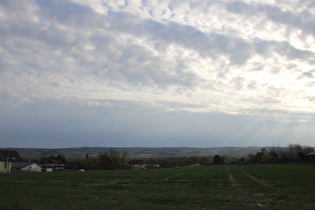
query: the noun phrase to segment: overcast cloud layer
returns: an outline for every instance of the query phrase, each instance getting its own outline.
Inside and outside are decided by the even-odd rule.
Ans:
[[[315,0],[270,0],[258,1],[242,0],[238,1],[222,0],[197,1],[189,0],[170,0],[160,1],[140,0],[136,1],[84,0],[1,0],[0,8],[0,147],[66,147],[89,146],[185,146],[200,147],[223,146],[251,146],[286,145],[290,143],[299,143],[314,146],[315,128]]]

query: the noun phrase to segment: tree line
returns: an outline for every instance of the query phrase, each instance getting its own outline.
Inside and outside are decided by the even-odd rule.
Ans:
[[[290,144],[286,147],[273,147],[269,149],[262,148],[260,152],[258,152],[254,155],[249,155],[247,159],[242,160],[243,163],[277,163],[294,162],[301,163],[311,161],[307,158],[307,154],[314,152],[314,148],[310,147],[312,146],[308,146],[297,144]]]
[[[233,164],[249,164],[272,163],[299,162],[309,162],[306,155],[311,152],[314,152],[314,148],[297,144],[290,144],[286,147],[261,148],[261,150],[255,154],[250,154],[244,157],[239,157],[221,156],[217,154],[213,156],[198,156],[168,157],[146,158],[130,158],[126,152],[120,152],[114,149],[109,149],[109,151],[100,153],[94,157],[86,154],[85,158],[81,158],[73,160],[66,160],[64,156],[50,157],[42,157],[39,163],[46,163],[53,160],[65,163],[67,169],[74,170],[84,169],[85,170],[105,170],[126,169],[130,169],[136,165],[145,166],[145,168],[155,168],[160,167],[164,168],[169,167],[177,167],[193,165]]]
[[[130,158],[126,152],[121,153],[113,149],[111,149],[107,152],[100,153],[96,156],[89,157],[88,153],[85,158],[77,159],[71,161],[67,161],[66,165],[67,169],[76,170],[82,169],[87,170],[104,170],[127,169],[131,169],[133,166],[138,165],[144,166],[149,169],[152,168],[163,167],[161,168],[172,167],[176,167],[192,165],[197,164],[208,165],[212,163],[212,157],[201,157],[197,156],[185,157],[174,157],[152,158]]]
[[[114,149],[111,149],[107,152],[100,153],[95,157],[91,157],[87,154],[84,159],[77,159],[72,161],[68,161],[66,165],[68,170],[69,169],[78,170],[80,169],[91,170],[107,170],[124,169],[128,169],[128,156],[127,152],[125,152],[121,153]]]

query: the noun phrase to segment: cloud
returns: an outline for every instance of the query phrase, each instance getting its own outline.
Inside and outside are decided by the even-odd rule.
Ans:
[[[40,1],[40,7],[41,15],[52,21],[56,21],[60,24],[70,27],[80,28],[79,31],[83,28],[100,28],[107,29],[112,32],[121,32],[137,36],[142,36],[148,40],[155,40],[158,44],[163,45],[176,44],[184,48],[193,49],[203,56],[210,56],[215,57],[217,53],[230,55],[229,56],[232,63],[243,64],[247,60],[250,55],[249,43],[237,37],[229,37],[223,34],[213,32],[208,34],[204,33],[197,28],[187,25],[185,25],[171,21],[158,21],[151,19],[145,19],[142,17],[130,13],[113,11],[109,10],[108,17],[102,16],[99,14],[86,7],[72,3],[64,1],[62,3],[46,1]]]
[[[205,33],[194,27],[187,25],[185,25],[171,21],[157,21],[150,19],[144,19],[138,16],[132,14],[115,12],[109,12],[110,20],[110,29],[116,30],[125,33],[132,35],[135,34],[149,40],[153,40],[159,44],[157,45],[166,45],[175,44],[186,49],[191,49],[195,51],[203,57],[211,57],[216,58],[218,54],[227,55],[233,64],[244,64],[250,55],[250,44],[238,37],[229,37],[223,34],[213,32],[211,33]]]
[[[84,30],[93,28],[96,25],[102,24],[102,16],[97,13],[89,7],[85,6],[69,1],[63,1],[59,0],[55,1],[43,0],[38,0],[37,4],[39,7],[40,16],[44,18],[49,18],[49,20],[53,20],[58,22],[59,24],[64,25],[68,27],[73,27]]]
[[[256,40],[254,43],[254,47],[255,51],[265,57],[269,57],[273,55],[273,53],[277,53],[280,56],[286,58],[284,59],[293,60],[300,60],[308,62],[311,64],[315,63],[314,62],[314,58],[313,57],[314,53],[311,51],[298,49],[291,45],[286,41],[280,41],[282,42],[276,41]]]
[[[303,72],[302,75],[304,77],[311,78],[315,78],[314,74],[315,72],[315,70],[310,70],[312,71]]]
[[[216,113],[229,119],[245,116],[266,120],[286,122],[314,121],[314,63],[314,6],[313,2],[291,1],[266,1],[262,2],[246,1],[162,1],[120,1],[94,0],[90,1],[76,0],[55,1],[41,0],[28,0],[22,2],[4,1],[0,8],[0,94],[2,111],[11,107],[21,111],[24,106],[35,107],[41,104],[53,113],[58,112],[51,103],[70,110],[69,104],[78,109],[68,117],[81,120],[77,115],[86,108],[92,117],[98,112],[103,113],[103,109],[111,110],[114,114],[105,113],[114,122],[123,124],[125,116],[137,119],[144,114],[149,116],[131,131],[125,128],[128,134],[140,135],[141,126],[163,127],[163,123],[170,127],[177,121],[183,121],[187,124],[166,131],[161,136],[172,136],[175,140],[176,132],[189,129],[188,119],[193,115],[197,121],[203,115],[213,117]],[[86,128],[87,133],[99,132],[100,136],[104,134],[98,126],[106,121],[84,115],[88,119],[96,123],[77,125]],[[181,136],[197,136],[203,139],[208,134],[205,130],[194,127],[195,132]],[[37,109],[31,109],[31,113],[36,116]],[[41,113],[44,119],[49,119],[48,115]],[[54,121],[63,120],[62,114]],[[153,121],[159,121],[159,116],[163,116],[160,124]],[[172,119],[167,118],[171,113],[175,113]],[[66,135],[67,131],[62,131],[60,136]],[[11,115],[19,119],[12,110]],[[216,126],[212,129],[225,130]],[[204,120],[205,124],[215,122]],[[14,123],[6,125],[11,129]],[[130,127],[134,121],[124,127]],[[56,125],[56,130],[63,129]],[[1,117],[0,123],[6,118]],[[131,116],[129,112],[137,113]],[[41,124],[36,122],[34,127]],[[157,115],[150,115],[156,111]],[[233,129],[232,124],[228,129]]]
[[[291,6],[292,11],[286,11],[280,7],[276,4],[272,5],[253,2],[249,3],[244,2],[240,1],[233,1],[228,3],[226,7],[229,12],[236,13],[239,15],[243,15],[247,17],[263,15],[271,21],[282,24],[288,28],[293,27],[296,29],[300,29],[306,33],[314,34],[315,30],[314,14],[306,7],[309,5],[296,1],[295,0],[296,5],[294,5],[294,1],[289,4],[285,1],[286,6]],[[311,7],[314,7],[314,3],[308,2]],[[298,11],[297,8],[300,8],[303,7],[302,11]]]

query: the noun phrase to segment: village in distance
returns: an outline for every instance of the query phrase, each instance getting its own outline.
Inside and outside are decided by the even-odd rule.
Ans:
[[[17,172],[42,172],[65,171],[78,170],[76,171],[93,170],[139,169],[166,168],[193,165],[233,164],[253,164],[294,162],[301,163],[315,163],[315,151],[313,147],[296,144],[290,144],[286,147],[224,147],[202,148],[179,147],[143,148],[139,147],[129,148],[86,147],[53,149],[15,148],[8,148],[0,149],[0,173]]]

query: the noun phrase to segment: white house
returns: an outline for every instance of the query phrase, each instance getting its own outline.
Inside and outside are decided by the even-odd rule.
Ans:
[[[41,170],[42,170],[40,166],[35,163],[29,163],[25,162],[27,163],[13,163],[12,166],[12,171],[29,172],[41,172]]]

